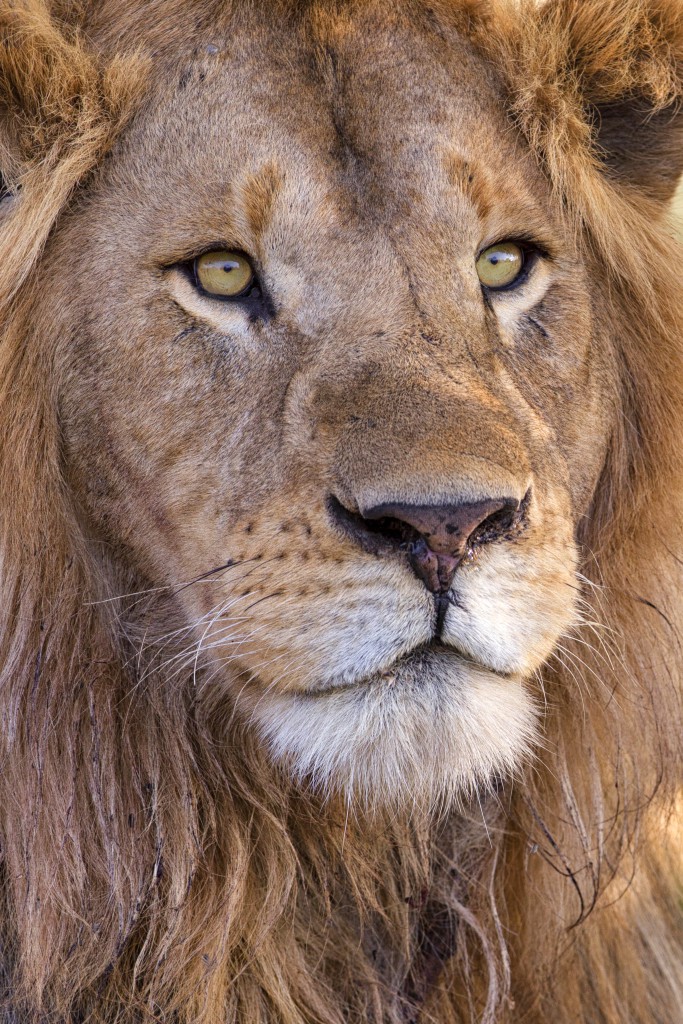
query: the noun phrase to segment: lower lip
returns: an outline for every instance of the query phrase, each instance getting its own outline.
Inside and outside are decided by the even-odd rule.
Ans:
[[[313,697],[327,695],[343,691],[360,690],[372,686],[383,686],[390,687],[404,683],[414,684],[421,671],[428,672],[437,668],[444,670],[446,660],[455,669],[462,671],[469,669],[491,674],[507,680],[514,676],[496,670],[477,662],[456,648],[436,643],[419,647],[397,659],[384,669],[365,677],[349,682],[337,682],[333,680],[326,684],[306,691],[300,695]]]

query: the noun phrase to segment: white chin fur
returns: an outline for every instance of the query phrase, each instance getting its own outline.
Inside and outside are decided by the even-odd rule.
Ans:
[[[456,655],[442,653],[408,659],[393,668],[392,673],[348,688],[311,693],[268,693],[250,701],[249,716],[274,760],[282,764],[298,781],[326,794],[342,793],[350,804],[365,810],[442,810],[467,798],[475,789],[489,785],[493,777],[512,773],[530,753],[537,732],[534,703],[520,680],[502,677],[464,662]]]

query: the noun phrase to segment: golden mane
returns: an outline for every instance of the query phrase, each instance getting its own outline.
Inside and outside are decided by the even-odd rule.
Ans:
[[[0,167],[18,196],[0,221],[0,482],[1,924],[5,1020],[73,1022],[198,1021],[311,1023],[437,1021],[669,1024],[683,1019],[682,939],[675,894],[681,880],[668,860],[666,832],[678,792],[683,751],[681,676],[683,321],[680,251],[663,227],[660,197],[620,183],[609,173],[597,138],[595,112],[638,96],[654,119],[676,119],[683,96],[683,9],[677,0],[553,0],[539,8],[530,0],[439,0],[442,15],[455,16],[507,81],[510,115],[553,184],[558,208],[604,290],[604,314],[612,346],[615,432],[592,509],[581,529],[584,620],[543,671],[545,745],[534,768],[452,823],[391,820],[360,824],[343,806],[295,789],[222,705],[208,706],[152,674],[136,687],[126,667],[130,655],[99,567],[84,541],[62,472],[52,369],[39,341],[46,326],[31,313],[43,245],[140,102],[162,40],[212,17],[209,3],[52,4],[23,0],[0,10]],[[450,862],[443,837],[450,827],[465,837],[463,861]]]

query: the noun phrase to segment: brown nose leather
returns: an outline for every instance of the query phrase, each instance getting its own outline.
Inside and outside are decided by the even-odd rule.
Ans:
[[[472,535],[477,533],[477,543],[486,543],[496,539],[509,529],[519,505],[518,500],[504,498],[483,500],[478,502],[439,506],[418,506],[396,503],[379,505],[364,511],[362,519],[371,524],[372,533],[382,535],[407,552],[412,569],[432,593],[445,593],[451,586],[456,570],[467,553]]]

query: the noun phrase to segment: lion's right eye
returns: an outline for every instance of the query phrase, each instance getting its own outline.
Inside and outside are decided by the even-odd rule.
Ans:
[[[205,253],[197,257],[194,262],[194,275],[196,284],[207,294],[224,299],[238,299],[248,295],[256,282],[256,276],[250,261],[243,253],[227,250],[218,250]]]

